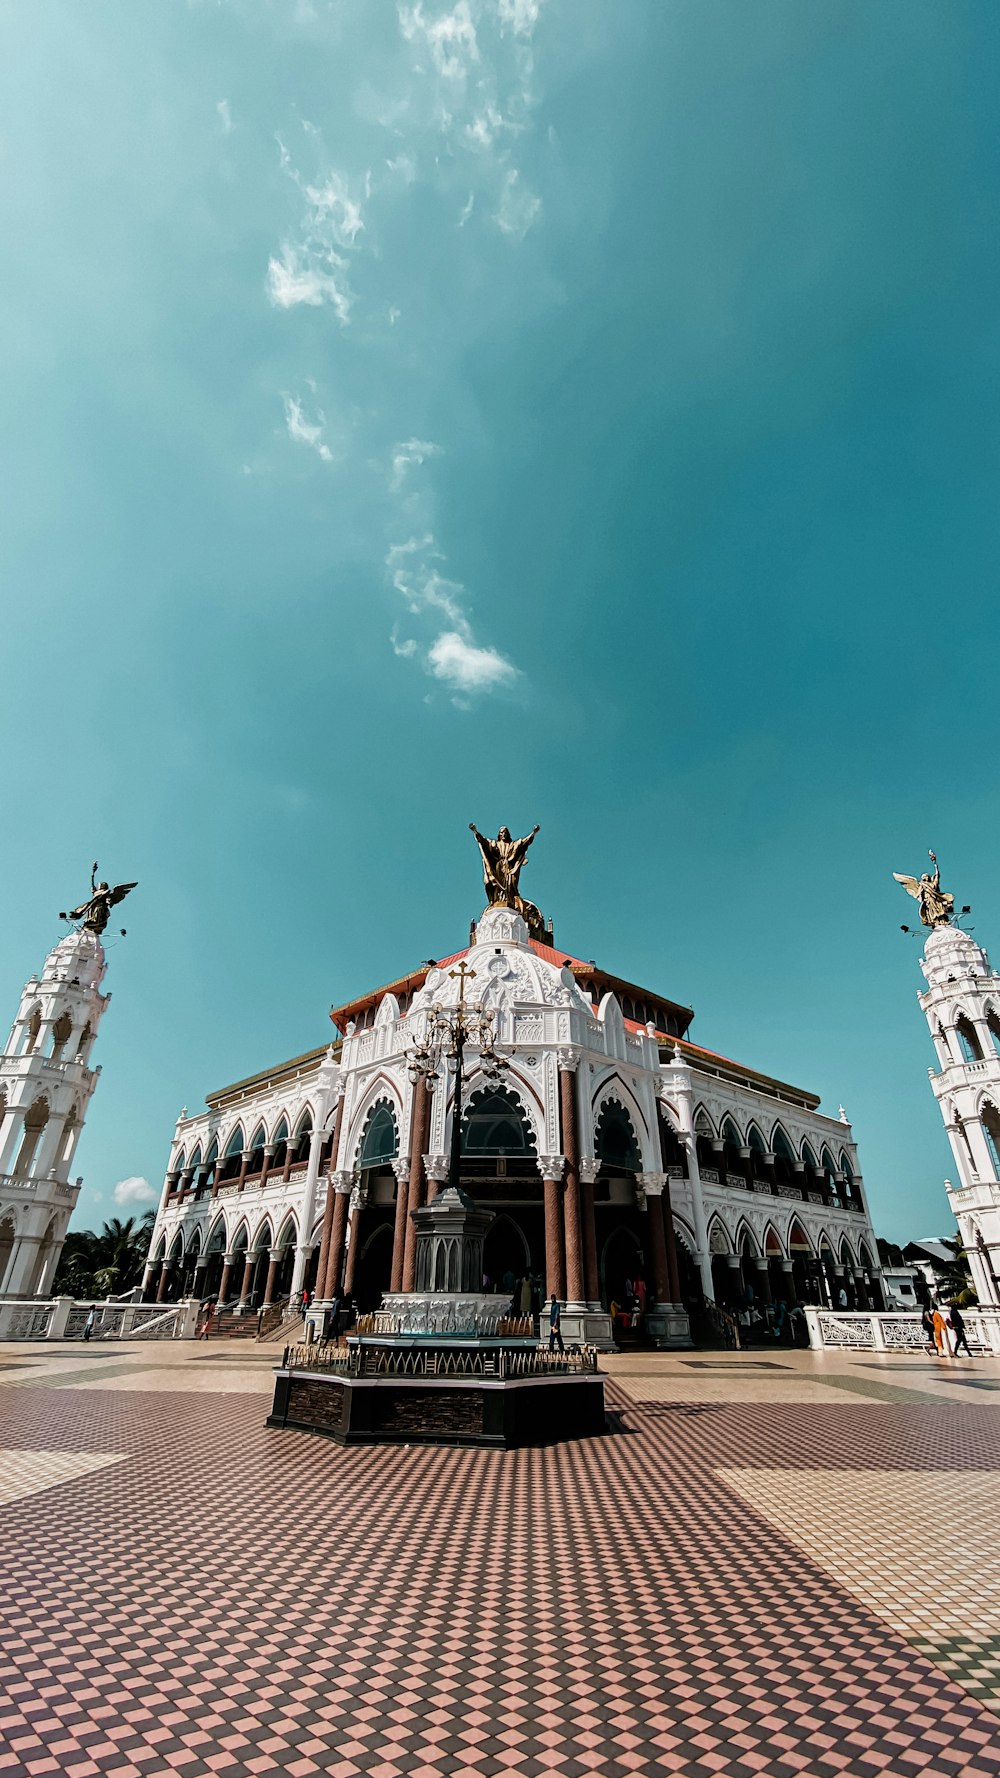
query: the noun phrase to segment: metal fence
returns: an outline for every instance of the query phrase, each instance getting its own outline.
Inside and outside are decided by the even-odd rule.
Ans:
[[[597,1372],[597,1352],[591,1346],[560,1354],[542,1349],[472,1346],[467,1349],[429,1346],[383,1346],[358,1342],[344,1348],[327,1343],[286,1346],[281,1368],[296,1371],[360,1377],[509,1379],[592,1374]]]

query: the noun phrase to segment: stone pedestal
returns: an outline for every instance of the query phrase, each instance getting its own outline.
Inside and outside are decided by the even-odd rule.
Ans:
[[[693,1345],[687,1312],[679,1305],[655,1305],[646,1312],[644,1324],[646,1334],[657,1349],[682,1348],[691,1349]]]
[[[560,1329],[565,1347],[578,1346],[591,1346],[600,1351],[611,1351],[615,1349],[610,1315],[602,1309],[594,1311],[586,1307],[569,1306],[561,1310]],[[548,1338],[548,1321],[546,1311],[543,1304],[540,1328],[541,1339],[544,1344]]]

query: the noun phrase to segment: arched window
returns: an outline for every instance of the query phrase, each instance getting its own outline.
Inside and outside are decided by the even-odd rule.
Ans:
[[[39,1036],[41,1021],[41,1008],[36,1004],[31,1011],[28,1021],[26,1041],[23,1053],[30,1054],[34,1051]]]
[[[991,1104],[984,1104],[980,1116],[980,1120],[987,1148],[993,1169],[994,1179],[1000,1181],[1000,1114]]]
[[[998,1052],[1000,1052],[1000,1017],[992,1007],[987,1014],[987,1022],[994,1045]]]
[[[58,1060],[71,1035],[73,1026],[71,1014],[65,1009],[59,1016],[53,1025],[51,1059]]]
[[[226,1144],[222,1165],[218,1173],[219,1181],[227,1181],[238,1177],[242,1164],[242,1156],[245,1143],[245,1137],[242,1125],[237,1123]]]
[[[624,1107],[617,1100],[609,1099],[602,1106],[595,1132],[595,1155],[609,1169],[621,1172],[637,1172],[642,1168],[641,1154],[632,1121]]]
[[[307,1109],[301,1117],[292,1142],[292,1160],[293,1164],[305,1162],[308,1158],[313,1127],[312,1113]]]
[[[250,1152],[247,1164],[247,1175],[260,1174],[265,1164],[265,1157],[264,1153],[266,1134],[263,1122],[256,1129],[249,1145]]]
[[[472,1094],[463,1122],[462,1137],[462,1152],[471,1156],[493,1157],[534,1153],[534,1136],[520,1103],[514,1094],[503,1088],[493,1089],[483,1088]]]
[[[982,1060],[982,1053],[978,1037],[971,1022],[962,1014],[956,1022],[955,1030],[957,1039],[962,1056],[965,1062],[969,1063]]]
[[[789,1140],[782,1127],[777,1125],[772,1136],[772,1147],[775,1157],[775,1175],[778,1180],[787,1182],[793,1178],[797,1158]]]
[[[284,1168],[287,1153],[289,1132],[287,1120],[284,1116],[279,1121],[272,1138],[274,1146],[274,1152],[267,1162],[269,1173],[279,1170]]]
[[[722,1127],[722,1140],[735,1151],[744,1146],[743,1139],[732,1119],[727,1117]]]
[[[72,1107],[67,1115],[64,1126],[63,1138],[60,1144],[57,1166],[60,1170],[69,1165],[72,1156],[74,1144],[76,1140],[78,1119],[76,1108]]]
[[[16,1177],[26,1177],[30,1175],[38,1146],[49,1117],[49,1107],[46,1099],[42,1097],[35,1101],[27,1111],[24,1121],[24,1134],[20,1150],[15,1163],[14,1172]]]
[[[806,1166],[814,1170],[818,1170],[818,1165],[815,1153],[810,1143],[807,1140],[803,1142],[802,1153],[802,1158]]]
[[[93,1034],[91,1025],[88,1023],[84,1028],[81,1034],[77,1048],[77,1059],[85,1063],[87,1057],[87,1053]]]
[[[372,1107],[368,1115],[362,1134],[357,1163],[359,1169],[379,1168],[385,1165],[398,1154],[398,1128],[394,1109],[388,1101],[382,1100]]]
[[[837,1182],[835,1177],[836,1169],[832,1156],[828,1147],[824,1146],[822,1151],[821,1160],[824,1177],[824,1185],[826,1190],[833,1195],[837,1195]]]

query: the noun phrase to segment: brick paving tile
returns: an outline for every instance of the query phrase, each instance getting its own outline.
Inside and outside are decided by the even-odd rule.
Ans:
[[[330,1778],[648,1778],[661,1773],[752,1775],[916,1773],[923,1778],[1000,1778],[999,1646],[951,1620],[937,1645],[934,1595],[920,1648],[825,1567],[827,1543],[803,1550],[773,1517],[770,1496],[747,1500],[718,1472],[822,1472],[827,1512],[852,1472],[951,1473],[956,1489],[1000,1468],[1000,1415],[968,1394],[959,1404],[893,1399],[645,1404],[637,1377],[631,1394],[608,1385],[626,1431],[602,1440],[511,1454],[429,1449],[351,1450],[264,1426],[261,1395],[37,1386],[22,1380],[0,1393],[7,1452],[49,1454],[37,1490],[0,1507],[0,1774],[72,1773],[75,1778],[249,1778],[271,1773]],[[68,1459],[75,1452],[122,1459],[89,1469]]]

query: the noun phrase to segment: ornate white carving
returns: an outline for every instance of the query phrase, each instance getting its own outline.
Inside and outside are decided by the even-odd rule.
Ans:
[[[592,1184],[595,1180],[600,1168],[600,1161],[592,1157],[584,1157],[579,1161],[579,1174],[582,1182]]]
[[[347,1194],[351,1192],[354,1184],[354,1175],[352,1170],[345,1170],[332,1173],[331,1177],[336,1193]]]
[[[569,1072],[575,1072],[581,1059],[579,1050],[574,1047],[561,1047],[557,1053],[557,1060],[559,1069]]]
[[[476,927],[476,945],[511,944],[528,946],[529,932],[526,921],[513,909],[501,906],[492,906],[485,910]]]
[[[565,1157],[561,1155],[541,1155],[537,1157],[538,1170],[543,1179],[561,1180],[565,1166]]]
[[[428,1178],[439,1182],[446,1179],[449,1171],[450,1157],[446,1154],[429,1154],[424,1156],[425,1173]]]
[[[398,1157],[392,1161],[392,1167],[398,1182],[402,1184],[408,1182],[410,1174],[410,1162],[408,1158],[404,1157]]]

